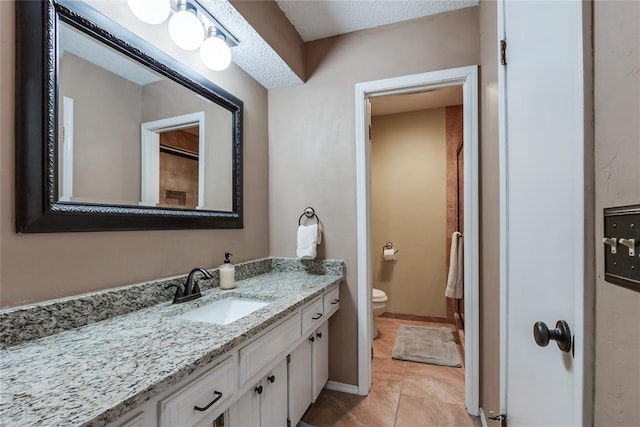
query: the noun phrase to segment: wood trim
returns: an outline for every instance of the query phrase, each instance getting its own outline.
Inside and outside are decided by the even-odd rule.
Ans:
[[[379,316],[382,317],[396,319],[414,321],[418,321],[434,323],[454,324],[453,319],[449,319],[445,317],[429,316],[425,316],[408,314],[398,313],[385,312]]]

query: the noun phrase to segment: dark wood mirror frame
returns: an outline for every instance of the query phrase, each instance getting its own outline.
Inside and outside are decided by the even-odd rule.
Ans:
[[[16,104],[15,130],[16,142],[16,229],[18,233],[175,229],[243,228],[242,203],[242,138],[243,102],[183,64],[176,61],[160,50],[139,38],[82,2],[64,0],[16,1]],[[57,70],[58,58],[57,39],[58,21],[62,21],[149,68],[229,110],[232,114],[232,157],[233,207],[231,212],[176,209],[134,206],[60,202],[58,188],[58,99]]]

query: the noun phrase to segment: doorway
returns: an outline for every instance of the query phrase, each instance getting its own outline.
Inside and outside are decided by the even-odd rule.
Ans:
[[[205,162],[198,159],[205,159],[205,115],[203,111],[144,123],[141,126],[141,206],[155,206],[196,209],[202,209],[205,201]]]
[[[464,304],[465,354],[464,358],[465,382],[465,402],[468,413],[478,416],[479,362],[478,312],[479,308],[478,285],[478,99],[477,66],[459,68],[361,83],[356,84],[356,147],[357,169],[357,227],[358,241],[357,245],[358,271],[358,394],[368,395],[371,385],[371,341],[373,333],[371,296],[372,288],[371,213],[371,147],[369,139],[369,128],[371,120],[370,99],[386,95],[408,93],[461,85],[463,89],[463,138],[465,146],[463,153],[464,174],[465,180],[463,186],[465,212],[464,219],[465,240],[464,249]]]

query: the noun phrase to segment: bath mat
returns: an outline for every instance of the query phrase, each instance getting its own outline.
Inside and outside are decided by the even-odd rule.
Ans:
[[[453,367],[460,367],[461,365],[457,347],[451,329],[446,327],[415,326],[411,325],[401,324],[398,329],[392,355],[394,359],[404,360]]]

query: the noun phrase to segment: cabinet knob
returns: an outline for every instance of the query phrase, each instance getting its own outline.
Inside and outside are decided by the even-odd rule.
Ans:
[[[270,383],[274,383],[275,381],[275,376],[273,375],[271,375],[267,377],[267,379]]]
[[[320,332],[319,331],[316,335],[317,338],[321,339],[322,337],[322,333]]]
[[[313,343],[315,341],[315,337],[314,336],[310,336],[312,337],[309,337],[309,341]]]
[[[255,388],[255,391],[258,395],[262,394],[263,390],[263,386],[261,385],[260,385]]]

